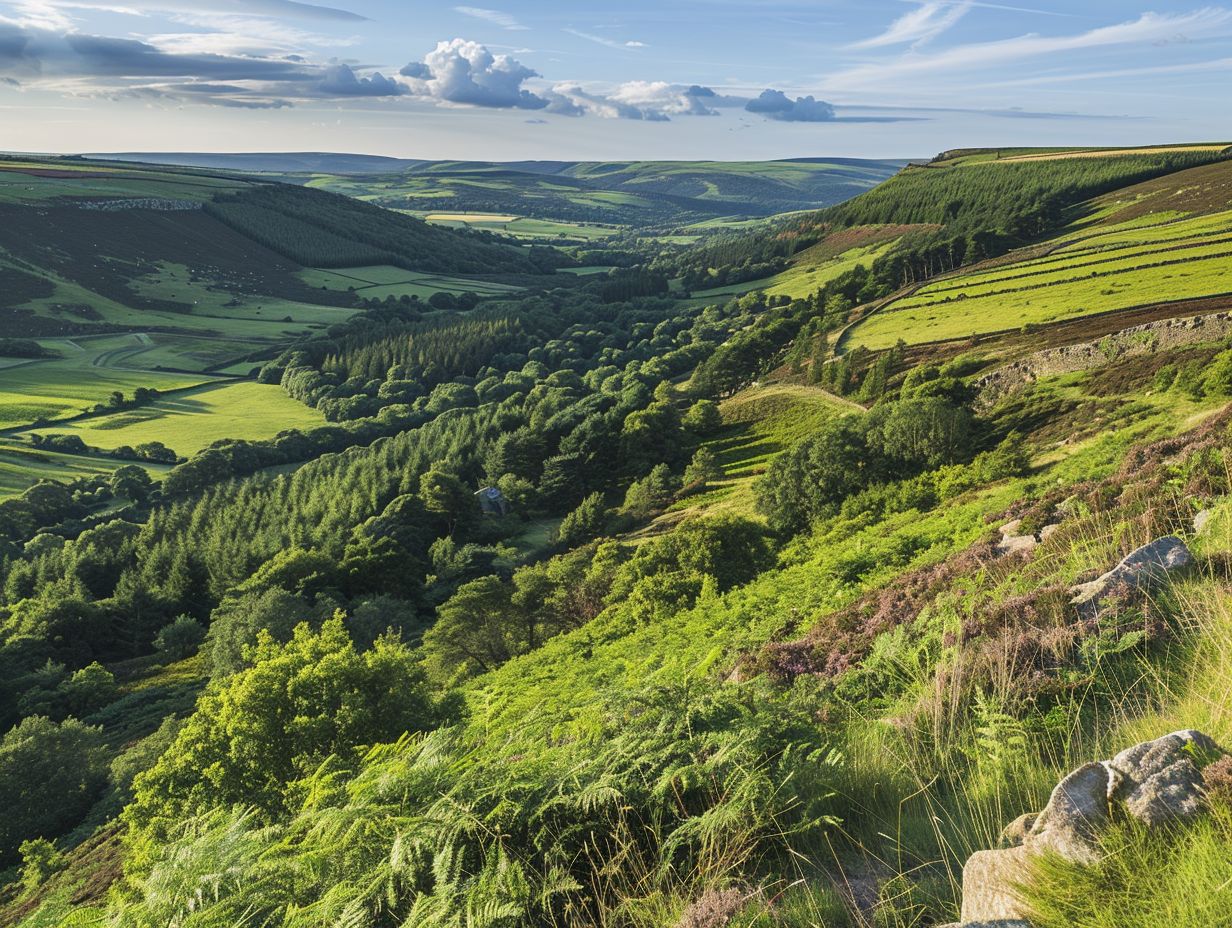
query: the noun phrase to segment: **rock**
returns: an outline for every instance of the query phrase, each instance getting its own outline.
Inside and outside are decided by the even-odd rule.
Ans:
[[[1026,846],[1012,848],[977,852],[968,859],[963,871],[963,895],[961,911],[961,924],[966,927],[972,923],[1001,924],[1007,920],[1025,919],[1027,914],[1016,889],[1024,878],[1028,861],[1039,852]]]
[[[1099,761],[1085,765],[1070,773],[1054,788],[1046,808],[1036,817],[1024,839],[1024,845],[1036,849],[1050,849],[1071,860],[1083,863],[1094,863],[1098,858],[1095,841],[1099,831],[1107,822],[1109,815],[1109,792],[1112,776],[1107,766]]]
[[[1114,797],[1124,803],[1128,812],[1142,823],[1153,827],[1168,823],[1189,821],[1206,809],[1203,776],[1195,760],[1202,754],[1213,756],[1224,753],[1214,741],[1200,732],[1183,730],[1126,749],[1111,760],[1110,766],[1119,776]]]
[[[1126,556],[1111,570],[1091,582],[1078,585],[1070,590],[1074,595],[1071,601],[1082,618],[1097,618],[1103,610],[1103,600],[1113,596],[1130,596],[1149,591],[1172,573],[1193,563],[1193,557],[1184,542],[1175,536],[1165,536],[1138,548]]]
[[[1034,823],[1039,816],[1035,813],[1025,813],[1017,818],[1003,829],[1000,835],[1000,841],[1003,847],[1015,847],[1023,844]]]
[[[1194,534],[1201,534],[1213,517],[1215,513],[1213,509],[1208,508],[1200,511],[1194,516],[1192,524]]]
[[[1028,928],[1025,909],[1017,894],[1033,856],[1052,851],[1082,865],[1099,861],[1098,837],[1109,821],[1113,804],[1122,805],[1129,814],[1150,827],[1189,820],[1206,810],[1202,765],[1225,753],[1211,738],[1197,731],[1183,730],[1128,748],[1109,761],[1087,763],[1058,782],[1043,813],[1022,815],[1003,830],[1002,839],[1010,847],[973,853],[963,869],[962,922],[950,928]]]
[[[1001,526],[999,530],[1002,537],[997,546],[998,551],[1004,554],[1023,552],[1028,552],[1035,548],[1039,540],[1032,534],[1020,534],[1022,519],[1015,519]]]
[[[1058,531],[1062,527],[1058,522],[1044,526],[1039,532],[1038,536],[1041,542],[1046,540]]]
[[[1023,535],[1021,536],[1003,536],[1002,540],[997,544],[997,550],[1004,554],[1019,553],[1029,552],[1037,546],[1038,542],[1034,535]]]

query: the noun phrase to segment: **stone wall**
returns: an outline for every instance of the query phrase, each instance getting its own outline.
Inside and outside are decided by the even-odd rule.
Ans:
[[[1114,363],[1124,358],[1147,354],[1174,347],[1223,339],[1232,336],[1232,312],[1221,312],[1212,314],[1161,320],[1128,328],[1094,341],[1038,351],[1024,358],[996,369],[975,381],[980,405],[988,406],[1042,377],[1100,368]]]

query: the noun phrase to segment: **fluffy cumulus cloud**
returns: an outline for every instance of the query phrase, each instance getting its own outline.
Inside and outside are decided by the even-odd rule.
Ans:
[[[780,90],[767,89],[758,97],[747,102],[745,106],[746,111],[777,121],[794,122],[825,122],[835,119],[835,109],[830,103],[818,100],[812,96],[798,97],[793,100]]]
[[[507,55],[494,55],[487,47],[475,42],[458,38],[442,42],[421,61],[412,62],[402,69],[401,75],[407,79],[411,94],[446,103],[495,108],[543,109],[549,106],[549,100],[524,88],[523,83],[540,75]]]

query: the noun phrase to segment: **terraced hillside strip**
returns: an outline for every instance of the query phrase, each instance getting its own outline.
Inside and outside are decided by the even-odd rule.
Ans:
[[[1179,238],[1151,243],[1128,239],[1096,252],[1067,250],[982,272],[951,275],[921,287],[908,296],[892,303],[852,329],[847,345],[879,349],[890,347],[902,338],[907,344],[942,341],[1010,330],[1026,325],[1044,325],[1075,318],[1155,305],[1161,296],[1175,302],[1232,293],[1232,236],[1222,214],[1171,224],[1166,228]]]

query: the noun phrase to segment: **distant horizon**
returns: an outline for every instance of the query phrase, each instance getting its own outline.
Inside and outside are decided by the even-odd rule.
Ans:
[[[569,158],[564,157],[494,158],[444,156],[434,157],[342,149],[188,149],[103,151],[91,150],[72,151],[0,149],[0,155],[8,157],[54,157],[119,160],[126,158],[155,157],[168,159],[182,157],[279,157],[310,156],[366,158],[402,162],[438,162],[453,161],[490,164],[547,163],[657,162],[680,163],[710,162],[714,163],[828,161],[918,162],[934,158],[942,152],[971,149],[1047,149],[1051,148],[1082,149],[1176,147],[1226,144],[1232,149],[1232,141],[1206,138],[1154,140],[1122,145],[1083,144],[1059,146],[1023,144],[985,145],[976,144],[948,146],[926,154],[854,155],[835,153],[789,155],[757,158],[743,157],[602,157]]]

